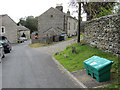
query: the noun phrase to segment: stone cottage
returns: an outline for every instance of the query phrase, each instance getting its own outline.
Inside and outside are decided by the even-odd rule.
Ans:
[[[0,36],[2,32],[2,30],[1,32],[2,22],[2,15],[0,15]]]
[[[6,14],[4,15],[0,15],[0,35],[2,35],[6,36],[8,40],[12,43],[17,43],[17,24]]]
[[[27,39],[30,39],[30,30],[24,26],[20,25],[17,27],[18,33],[18,38],[22,36],[23,34],[24,33]]]
[[[62,35],[63,34],[68,36],[69,35],[75,35],[75,34],[77,31],[77,20],[73,18],[70,16],[70,12],[66,14],[66,13],[63,12],[63,6],[59,5],[57,6],[56,7],[56,8],[51,7],[51,8],[48,9],[48,10],[38,17],[38,24],[39,40],[40,42],[47,43],[47,41],[51,41],[48,43],[55,41],[59,41],[60,37],[60,35]],[[70,26],[69,30],[70,29],[68,32],[68,28],[68,27]],[[67,26],[68,24],[69,26]]]
[[[67,20],[67,36],[69,37],[78,35],[77,34],[77,30],[78,26],[77,28],[78,24],[78,20],[75,18],[71,16],[70,15],[70,11],[68,9],[67,14],[67,18],[66,16]]]

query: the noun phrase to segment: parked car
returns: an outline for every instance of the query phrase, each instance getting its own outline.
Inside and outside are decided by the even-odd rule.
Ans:
[[[27,39],[26,37],[19,37],[18,39],[18,43],[21,43],[28,40]]]
[[[25,41],[23,39],[19,37],[18,39],[18,43],[21,43]]]
[[[20,37],[24,40],[22,41],[27,41],[27,38],[25,37]]]
[[[11,43],[9,42],[5,36],[0,36],[0,41],[4,48],[4,52],[6,53],[10,53],[10,52],[12,49]]]
[[[1,63],[1,59],[5,57],[4,53],[4,49],[1,43],[0,44],[0,61]]]

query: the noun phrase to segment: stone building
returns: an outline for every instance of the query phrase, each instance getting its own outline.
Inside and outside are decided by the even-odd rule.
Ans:
[[[30,30],[24,26],[20,25],[17,27],[18,33],[18,38],[22,36],[23,34],[24,33],[27,39],[30,39]]]
[[[78,24],[78,20],[75,18],[71,16],[70,15],[70,11],[68,9],[67,14],[67,33],[68,37],[74,36],[77,35],[77,30],[78,26],[77,28]]]
[[[6,14],[4,15],[0,15],[0,35],[2,35],[6,36],[8,40],[12,43],[17,43],[17,24]]]
[[[2,30],[1,32],[2,22],[2,15],[0,15],[0,36],[2,32]]]
[[[63,12],[63,6],[59,5],[57,6],[56,7],[56,8],[51,7],[51,8],[48,9],[48,10],[38,17],[38,24],[39,40],[40,42],[44,42],[43,38],[47,37],[45,38],[49,39],[46,41],[51,41],[51,42],[55,41],[59,41],[60,37],[60,35],[64,34],[68,36],[69,35],[74,35],[77,31],[77,20],[70,16],[70,12],[66,14],[66,13]],[[68,26],[66,25],[70,25],[70,29],[69,27],[70,30],[68,30]]]

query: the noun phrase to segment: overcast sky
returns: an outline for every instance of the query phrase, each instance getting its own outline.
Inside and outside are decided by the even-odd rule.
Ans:
[[[51,7],[56,7],[56,4],[61,4],[62,2],[64,12],[67,12],[68,9],[70,9],[72,15],[72,12],[74,9],[75,8],[69,7],[69,4],[68,4],[70,0],[0,0],[0,15],[3,14],[7,14],[16,22],[18,22],[21,17],[29,16],[33,15],[31,16],[38,16],[42,14],[44,12]],[[73,16],[76,16],[77,18],[77,13],[74,13]]]

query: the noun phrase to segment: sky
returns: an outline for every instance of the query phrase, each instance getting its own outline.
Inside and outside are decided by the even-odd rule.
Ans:
[[[69,4],[70,0],[0,0],[0,15],[3,14],[8,14],[16,23],[19,22],[19,19],[22,18],[29,16],[33,16],[35,17],[40,15],[50,8],[51,7],[56,7],[56,4],[61,4],[62,2],[63,7],[63,11],[66,13],[68,9],[71,11],[71,14],[73,16],[79,17],[77,15],[79,14],[75,13],[72,13],[75,9],[76,8],[71,7],[70,8],[68,2]]]

